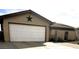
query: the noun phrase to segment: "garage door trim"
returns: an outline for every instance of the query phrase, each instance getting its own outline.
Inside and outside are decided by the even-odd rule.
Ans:
[[[9,25],[11,24],[22,25],[34,26],[45,27],[45,41],[43,42],[46,42],[46,34],[47,34],[46,30],[46,26],[42,25],[40,25],[30,24],[18,23],[8,22],[8,26],[9,30],[8,28],[9,32],[8,30],[9,34],[9,40],[11,43],[10,38],[10,30]],[[23,42],[24,42],[24,41],[23,40]]]

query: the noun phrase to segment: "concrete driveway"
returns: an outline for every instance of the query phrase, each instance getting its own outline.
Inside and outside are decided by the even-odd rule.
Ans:
[[[44,44],[43,46],[43,42],[0,42],[0,49],[18,49],[27,48],[34,47],[45,46]]]
[[[77,44],[75,44],[72,42],[73,43],[69,42],[60,43],[48,42],[43,43],[45,42],[4,42],[6,43],[0,42],[0,49],[19,49],[32,48],[38,48],[45,49],[49,49],[56,48],[54,49],[59,48],[68,48],[66,49],[71,48],[78,48],[79,50],[79,45]]]

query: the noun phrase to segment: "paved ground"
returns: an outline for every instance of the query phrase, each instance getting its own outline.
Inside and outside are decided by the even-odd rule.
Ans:
[[[47,42],[46,43],[40,42],[14,42],[10,43],[8,42],[4,43],[0,42],[0,49],[17,49],[30,48],[39,48],[44,49],[51,48],[49,49],[54,48],[76,48],[77,49],[78,48],[79,50],[79,45],[77,43],[79,42],[74,41],[76,42],[67,42],[61,43]]]
[[[64,46],[75,48],[79,49],[79,41],[72,41],[74,42],[62,43]]]
[[[45,46],[44,44],[43,46],[43,42],[4,42],[6,43],[0,42],[0,49],[14,49],[27,48],[34,47]]]

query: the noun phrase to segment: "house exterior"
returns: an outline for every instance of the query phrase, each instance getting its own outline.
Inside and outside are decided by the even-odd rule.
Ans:
[[[4,37],[4,41],[8,42],[19,41],[23,42],[22,41],[24,42],[31,41],[37,41],[35,42],[40,41],[46,42],[44,41],[49,41],[49,35],[50,27],[49,29],[51,22],[52,24],[52,22],[42,16],[41,16],[35,12],[31,10],[25,10],[27,11],[23,11],[15,13],[5,15],[1,16],[3,21],[2,26]]]
[[[77,40],[75,29],[72,27],[67,25],[56,23],[55,23],[49,27],[51,28],[50,33],[51,31],[50,35],[51,37],[49,38],[53,41],[73,41]]]
[[[54,41],[70,41],[68,40],[72,41],[70,40],[76,40],[76,36],[74,28],[72,27],[61,24],[56,23],[52,22],[44,17],[31,10],[27,10],[25,11],[24,11],[13,13],[0,16],[0,20],[1,28],[2,30],[0,35],[1,41],[10,42],[31,42],[29,41],[34,42],[46,42],[51,40]]]

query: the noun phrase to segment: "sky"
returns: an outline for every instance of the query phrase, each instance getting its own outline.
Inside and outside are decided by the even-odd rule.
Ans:
[[[19,0],[21,1],[17,0],[12,0],[14,1],[10,0],[0,0],[0,15],[8,13],[16,12],[19,11],[26,10],[30,9],[41,15],[50,20],[53,22],[55,22],[59,23],[64,24],[75,27],[75,28],[79,27],[79,1],[77,0]]]

